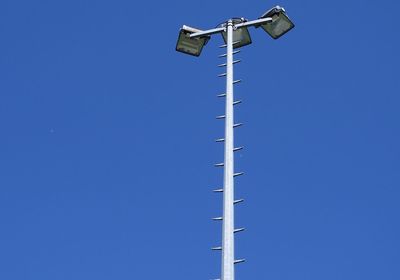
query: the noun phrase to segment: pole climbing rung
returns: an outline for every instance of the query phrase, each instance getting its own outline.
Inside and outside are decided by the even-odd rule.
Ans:
[[[222,247],[214,247],[210,249],[213,250],[220,250],[218,251],[222,250]]]
[[[234,45],[239,43],[242,41],[235,41],[231,44]],[[227,44],[222,45],[218,47],[223,48],[227,47]]]
[[[233,55],[239,53],[240,51],[241,50],[237,50],[232,52]],[[228,54],[223,54],[218,56],[220,57],[223,58],[221,57],[226,57],[227,55]]]
[[[237,172],[239,173],[234,173],[233,176],[234,177],[240,176],[244,174],[244,172]]]
[[[239,203],[244,202],[244,199],[237,199],[239,200],[235,200],[234,203],[234,204],[238,204]]]
[[[223,64],[219,64],[218,67],[223,67],[227,66],[227,63],[221,63]],[[234,64],[241,62],[241,60],[236,60],[231,63]]]

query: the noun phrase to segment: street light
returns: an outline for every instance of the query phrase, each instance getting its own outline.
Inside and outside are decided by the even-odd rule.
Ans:
[[[257,20],[248,21],[243,18],[236,18],[230,19],[216,28],[203,31],[198,29],[188,27],[184,25],[180,31],[176,48],[177,51],[196,56],[200,55],[203,47],[209,40],[212,35],[221,33],[225,42],[222,47],[226,48],[226,53],[219,56],[226,57],[226,62],[217,66],[226,67],[226,72],[219,75],[221,77],[226,77],[226,92],[218,95],[220,97],[225,97],[225,114],[216,118],[225,120],[225,137],[215,141],[220,142],[224,142],[224,162],[215,164],[215,166],[224,168],[224,181],[223,188],[214,191],[223,194],[223,213],[222,217],[213,218],[213,220],[222,221],[223,225],[222,236],[222,245],[212,248],[214,250],[222,250],[222,267],[220,280],[235,280],[234,265],[243,262],[245,259],[234,259],[234,234],[243,231],[245,228],[234,228],[234,205],[244,201],[241,199],[234,199],[234,178],[243,174],[243,172],[234,173],[234,152],[241,150],[243,147],[234,147],[234,128],[241,126],[241,123],[234,124],[234,113],[233,106],[242,102],[233,100],[233,85],[241,81],[239,80],[233,80],[233,65],[241,61],[239,60],[233,60],[233,55],[241,51],[239,50],[233,51],[233,49],[251,44],[251,38],[247,27],[261,27],[275,39],[280,37],[294,27],[294,25],[287,16],[283,8],[276,6],[265,13]]]

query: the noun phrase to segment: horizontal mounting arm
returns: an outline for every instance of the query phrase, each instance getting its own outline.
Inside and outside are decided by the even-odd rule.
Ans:
[[[196,38],[211,35],[223,32],[226,29],[223,27],[219,27],[221,28],[208,29],[210,30],[202,31],[190,34],[190,38]]]
[[[223,32],[225,31],[225,27],[221,27],[217,28],[211,29],[204,31],[192,28],[194,29],[192,30],[197,32],[190,34],[190,38],[197,38],[205,36],[207,36]],[[256,20],[239,23],[234,25],[234,28],[238,29],[240,28],[252,26],[256,26],[256,27],[261,25],[272,21],[272,18],[261,18],[263,19],[258,19]]]
[[[260,19],[254,20],[236,24],[234,26],[238,29],[243,27],[256,26],[256,27],[261,25],[272,21],[272,18],[262,18]]]

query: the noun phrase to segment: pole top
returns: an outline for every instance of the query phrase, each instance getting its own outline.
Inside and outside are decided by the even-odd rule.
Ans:
[[[226,21],[218,25],[218,27],[222,27],[224,28],[229,25],[235,25],[241,23],[247,22],[248,20],[242,17],[243,18],[233,18],[229,19]]]

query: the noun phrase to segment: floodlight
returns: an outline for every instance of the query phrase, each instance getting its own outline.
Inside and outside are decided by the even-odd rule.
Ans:
[[[261,26],[272,38],[277,39],[286,33],[293,28],[294,28],[294,24],[293,23],[286,14],[285,9],[279,6],[277,6],[273,8],[264,13],[260,18],[272,18],[272,21],[261,25]]]
[[[249,31],[248,31],[247,27],[241,27],[233,31],[233,44],[234,42],[233,48],[238,48],[251,44],[252,42]],[[236,18],[232,20],[233,24],[236,24],[246,22],[247,20],[243,18]],[[227,36],[226,32],[222,32],[221,34],[222,34],[225,44],[227,43]],[[225,27],[226,24],[222,24],[221,26]]]
[[[190,38],[190,34],[197,33],[195,32],[199,32],[203,31],[201,30],[187,26],[184,25],[180,30],[178,40],[176,46],[176,50],[187,54],[195,56],[199,56],[204,46],[205,45],[206,45],[210,38],[210,36],[207,36],[195,38]]]

